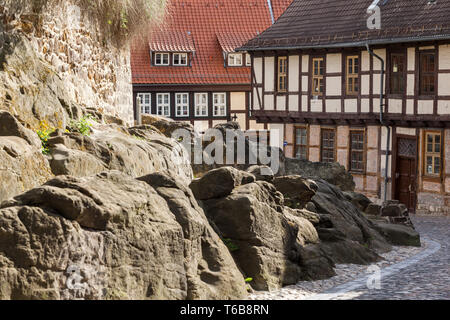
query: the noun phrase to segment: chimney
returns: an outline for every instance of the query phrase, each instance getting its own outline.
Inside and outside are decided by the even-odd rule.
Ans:
[[[275,23],[275,19],[274,17],[272,5],[271,0],[267,0],[267,2],[269,9],[272,22],[273,25]]]

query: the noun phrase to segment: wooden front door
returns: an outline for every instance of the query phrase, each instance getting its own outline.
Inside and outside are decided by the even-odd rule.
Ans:
[[[414,136],[413,138],[397,138],[397,152],[395,182],[395,199],[406,205],[410,212],[414,213],[416,206],[416,197],[417,175],[417,140]]]

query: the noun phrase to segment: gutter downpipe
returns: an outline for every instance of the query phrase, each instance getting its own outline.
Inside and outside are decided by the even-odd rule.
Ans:
[[[387,199],[387,187],[389,179],[388,178],[388,172],[390,144],[390,139],[391,129],[388,124],[384,120],[384,105],[385,107],[384,100],[384,67],[385,63],[383,59],[371,50],[368,43],[366,43],[366,47],[368,52],[374,57],[378,59],[381,63],[380,89],[380,122],[382,126],[386,127],[387,131],[386,154],[385,170],[384,193],[384,201],[388,200]]]

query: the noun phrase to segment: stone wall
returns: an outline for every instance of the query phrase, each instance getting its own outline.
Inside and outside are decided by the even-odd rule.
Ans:
[[[53,66],[59,76],[65,83],[65,89],[69,98],[84,107],[95,108],[104,113],[117,116],[128,122],[133,121],[132,102],[131,69],[128,49],[117,49],[104,43],[97,37],[98,33],[97,27],[85,17],[83,16],[79,7],[72,4],[73,0],[68,0],[50,8],[45,8],[40,15],[29,13],[24,8],[22,12],[13,14],[10,5],[4,1],[0,1],[0,18],[4,31],[11,33],[17,32],[26,36],[39,56]]]

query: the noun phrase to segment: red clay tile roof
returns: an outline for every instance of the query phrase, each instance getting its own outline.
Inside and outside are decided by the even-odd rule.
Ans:
[[[149,45],[150,51],[159,52],[194,52],[195,48],[193,39],[192,34],[187,31],[153,31],[149,37]]]
[[[219,32],[216,34],[220,45],[223,51],[227,53],[234,52],[236,48],[240,47],[246,43],[249,39],[251,39],[257,35],[255,30],[255,32],[254,33],[246,32],[235,33],[223,32]]]
[[[150,46],[143,41],[134,44],[131,49],[132,84],[250,84],[250,67],[224,67],[224,62],[222,45],[227,51],[234,45],[239,46],[271,25],[270,14],[266,0],[168,0],[168,13],[163,24],[160,28],[163,33],[169,31],[169,36],[162,36],[161,47],[166,49],[179,47],[183,48],[190,47],[186,38],[178,36],[189,32],[195,49],[193,56],[192,67],[174,67],[150,66]],[[293,0],[272,0],[272,4],[275,18],[279,16]],[[175,39],[172,45],[167,44],[166,39]],[[152,40],[152,48],[156,48],[154,42]],[[162,34],[157,30],[155,34]],[[247,37],[244,41],[243,37]]]
[[[283,49],[294,49],[339,46],[360,46],[366,43],[373,44],[383,44],[395,42],[422,41],[427,40],[450,39],[450,0],[438,0],[434,2],[427,0],[380,0],[379,5],[381,12],[381,29],[368,30],[367,21],[369,17],[367,10],[374,0],[294,0],[274,25],[239,49],[246,50]]]

